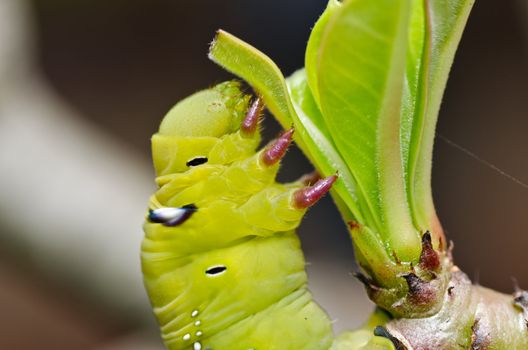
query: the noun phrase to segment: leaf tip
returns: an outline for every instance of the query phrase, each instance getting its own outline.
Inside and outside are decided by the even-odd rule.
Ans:
[[[215,52],[218,48],[220,43],[224,37],[235,37],[222,29],[217,29],[213,38],[209,45],[208,56],[209,59],[216,63],[219,63],[215,56],[216,56]]]

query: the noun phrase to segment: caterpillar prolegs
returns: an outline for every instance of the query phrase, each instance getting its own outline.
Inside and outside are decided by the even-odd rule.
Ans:
[[[241,92],[239,82],[227,82],[195,94],[177,104],[162,121],[159,132],[152,137],[152,146],[158,189],[150,200],[141,255],[144,280],[166,346],[171,350],[183,349],[234,350],[325,350],[330,349],[334,340],[329,317],[313,300],[307,288],[307,278],[304,268],[305,262],[295,230],[307,209],[326,193],[337,179],[335,175],[316,180],[308,176],[292,183],[280,184],[275,181],[280,161],[292,139],[293,130],[288,131],[259,151],[255,151],[260,141],[258,122],[263,106],[261,101]]]

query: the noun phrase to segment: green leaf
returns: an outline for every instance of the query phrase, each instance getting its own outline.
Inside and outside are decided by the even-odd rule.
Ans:
[[[306,74],[309,87],[313,96],[314,101],[320,109],[320,104],[318,80],[317,65],[319,50],[321,39],[327,27],[328,22],[332,17],[341,4],[341,2],[337,0],[329,0],[327,7],[312,30],[307,46],[305,57]]]
[[[357,194],[357,185],[347,165],[342,158],[333,142],[331,135],[325,124],[321,113],[319,109],[308,85],[306,70],[299,70],[286,80],[290,91],[292,101],[302,128],[306,130],[306,135],[310,137],[314,142],[314,146],[318,148],[319,153],[315,153],[316,157],[310,160],[314,163],[320,173],[328,174],[331,168],[338,172],[340,180],[334,186],[333,190],[337,195],[334,199],[346,221],[352,220],[356,220],[361,222],[365,221],[364,215],[359,208]]]
[[[364,223],[381,236],[403,261],[417,261],[420,251],[420,235],[414,228],[406,197],[405,180],[402,163],[400,132],[400,113],[402,99],[411,6],[410,1],[376,0],[356,0],[345,2],[335,13],[327,25],[319,50],[317,66],[321,111],[326,124],[339,151],[357,183],[361,210],[370,213],[374,221]]]
[[[420,80],[417,91],[413,97],[418,105],[413,116],[412,135],[410,139],[409,153],[407,165],[408,179],[408,196],[412,210],[415,223],[420,230],[431,229],[431,226],[438,226],[437,230],[442,231],[438,224],[432,197],[431,184],[432,152],[437,118],[443,94],[454,56],[474,0],[419,0],[423,2],[424,32],[424,41]]]
[[[408,39],[409,41],[407,49],[406,68],[402,100],[401,119],[400,134],[401,132],[401,144],[403,164],[405,165],[406,177],[409,178],[407,171],[408,169],[407,165],[409,161],[410,145],[414,116],[421,108],[423,98],[420,95],[421,89],[419,89],[421,83],[422,77],[421,71],[423,66],[422,62],[424,54],[425,28],[425,16],[423,0],[413,0],[412,5],[411,15]]]

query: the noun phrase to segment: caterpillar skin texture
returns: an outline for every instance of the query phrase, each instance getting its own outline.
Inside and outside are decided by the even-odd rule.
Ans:
[[[237,82],[227,82],[189,97],[175,106],[164,119],[157,134],[152,137],[153,158],[156,171],[158,190],[151,198],[144,228],[145,234],[141,253],[144,282],[161,329],[163,340],[168,349],[249,350],[309,350],[330,349],[334,340],[329,318],[313,300],[307,288],[307,277],[304,269],[305,261],[295,231],[308,207],[324,193],[335,179],[320,180],[316,185],[306,188],[302,181],[282,185],[275,181],[280,159],[291,139],[291,132],[286,133],[268,147],[256,152],[260,139],[255,117],[260,106],[249,106],[250,96],[241,93]]]

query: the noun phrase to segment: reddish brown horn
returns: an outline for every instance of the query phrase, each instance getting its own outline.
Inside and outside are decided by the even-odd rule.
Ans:
[[[294,131],[294,129],[292,128],[281,135],[276,139],[269,144],[264,151],[261,156],[262,162],[266,165],[271,166],[279,162],[284,156],[290,144],[291,144]]]
[[[262,112],[264,108],[264,105],[261,98],[256,98],[252,104],[249,108],[243,121],[242,122],[241,129],[244,134],[249,135],[254,134],[257,129]]]
[[[333,175],[319,180],[312,186],[303,188],[296,191],[293,196],[293,202],[295,207],[300,209],[304,209],[312,206],[328,192],[337,179],[337,175]]]

